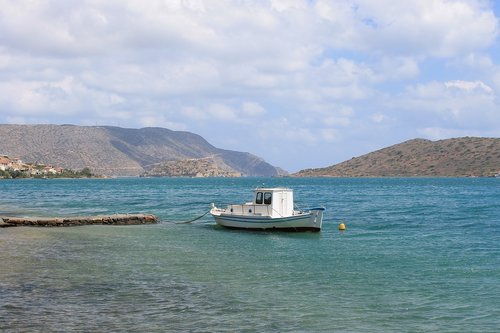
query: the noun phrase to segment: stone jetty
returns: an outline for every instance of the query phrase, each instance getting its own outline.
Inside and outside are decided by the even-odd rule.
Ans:
[[[32,226],[41,227],[61,227],[70,226],[93,225],[129,225],[152,224],[158,223],[158,219],[155,215],[147,214],[114,214],[112,215],[84,216],[66,217],[8,217],[0,216],[0,227]]]

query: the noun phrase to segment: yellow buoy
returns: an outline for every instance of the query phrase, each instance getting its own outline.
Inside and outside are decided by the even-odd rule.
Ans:
[[[339,225],[339,229],[340,231],[344,231],[346,228],[344,223],[340,223]]]

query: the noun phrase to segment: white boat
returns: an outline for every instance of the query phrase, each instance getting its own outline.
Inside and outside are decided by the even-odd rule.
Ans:
[[[288,188],[257,188],[254,193],[254,197],[253,202],[242,204],[233,204],[229,205],[225,208],[217,208],[213,202],[210,212],[217,224],[229,228],[261,230],[266,230],[270,229],[290,231],[320,231],[322,226],[323,213],[325,208],[321,207],[317,208],[312,208],[302,211],[294,210],[293,190]]]

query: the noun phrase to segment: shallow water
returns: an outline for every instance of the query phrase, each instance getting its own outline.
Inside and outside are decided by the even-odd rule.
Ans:
[[[126,331],[131,332],[206,331],[229,332],[395,332],[408,331],[495,332],[500,323],[500,179],[266,179],[138,179],[96,180],[0,180],[0,215],[70,215],[144,212],[158,215],[163,223],[150,226],[94,226],[59,228],[0,228],[0,330],[7,332]],[[326,209],[322,233],[286,233],[233,231],[216,227],[209,215],[192,224],[172,224],[167,221],[187,221],[206,212],[212,201],[219,205],[251,201],[251,191],[263,182],[268,186],[287,186],[293,188],[297,206],[302,207],[324,205]],[[339,233],[337,225],[344,222],[348,230]]]

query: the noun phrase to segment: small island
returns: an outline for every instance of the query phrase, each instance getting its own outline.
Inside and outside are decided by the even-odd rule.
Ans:
[[[192,177],[196,178],[213,177],[241,177],[242,174],[229,166],[218,156],[208,156],[210,157],[175,160],[166,161],[154,165],[141,176],[144,177]]]

